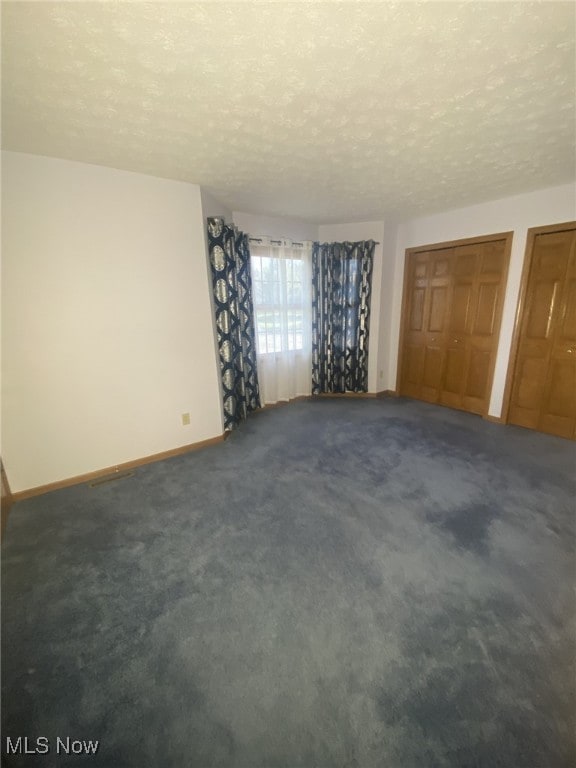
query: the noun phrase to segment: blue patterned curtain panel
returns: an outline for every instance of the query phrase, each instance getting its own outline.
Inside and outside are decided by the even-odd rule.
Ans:
[[[208,218],[209,249],[212,277],[217,334],[222,381],[224,422],[225,432],[234,429],[248,414],[261,406],[257,370],[250,262],[250,256],[247,236],[228,225],[220,218]]]
[[[368,352],[371,281],[375,241],[351,242],[323,244],[314,243],[312,258],[312,394],[324,393],[368,392]]]

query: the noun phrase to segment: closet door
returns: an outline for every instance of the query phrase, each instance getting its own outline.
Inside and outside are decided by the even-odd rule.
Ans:
[[[469,241],[461,245],[439,244],[437,249],[408,251],[403,313],[403,330],[399,384],[399,394],[481,414],[488,410],[506,280],[508,257],[507,238]]]
[[[517,352],[508,419],[511,423],[574,439],[576,424],[576,229],[538,234],[534,240]]]
[[[455,249],[452,290],[449,312],[446,363],[440,399],[440,403],[482,415],[488,410],[493,370],[497,348],[507,268],[505,240],[461,246]]]
[[[404,340],[401,371],[401,394],[430,402],[437,402],[441,386],[446,340],[446,323],[450,290],[450,280],[452,257],[452,248],[443,250],[419,252],[411,254],[407,265],[406,304],[404,311]]]
[[[452,268],[452,280],[448,322],[448,335],[446,347],[445,367],[439,401],[442,404],[461,409],[463,393],[468,374],[470,355],[469,341],[476,272],[479,258],[479,246],[471,245],[456,248]]]
[[[505,240],[483,243],[479,255],[475,278],[469,342],[470,351],[466,378],[463,392],[462,405],[464,409],[480,414],[488,413],[495,363],[499,340],[499,334],[507,280],[508,260]]]

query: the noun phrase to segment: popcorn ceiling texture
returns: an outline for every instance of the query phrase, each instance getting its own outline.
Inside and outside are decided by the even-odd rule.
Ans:
[[[3,3],[3,142],[6,149],[55,156],[201,184],[229,208],[326,222],[424,214],[570,181],[574,176],[575,5],[571,3],[385,3],[76,3],[7,3]]]

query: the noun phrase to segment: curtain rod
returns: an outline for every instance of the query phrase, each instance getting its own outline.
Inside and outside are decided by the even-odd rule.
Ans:
[[[281,244],[283,240],[275,239],[270,239],[268,242],[271,244]],[[260,243],[264,241],[260,238],[257,238],[249,237],[249,241],[254,242],[258,242]],[[301,242],[291,241],[293,245],[303,245],[303,243]]]
[[[252,242],[257,242],[261,243],[262,242],[262,238],[257,238],[249,237],[249,241]],[[270,244],[281,244],[283,240],[271,240],[273,239],[269,240]],[[303,245],[303,243],[301,242],[292,241],[293,246],[294,245]],[[373,241],[375,245],[379,245],[381,243],[378,241]]]
[[[370,237],[368,240],[364,241],[332,241],[335,242],[339,242],[337,243],[344,242],[369,242],[371,241]],[[381,243],[378,241],[372,241],[375,245],[379,245]],[[332,243],[329,242],[325,242],[320,244],[324,245],[328,245]]]
[[[368,241],[341,241],[342,242],[353,242],[351,243],[360,242],[370,242],[370,238]],[[323,245],[329,245],[333,243],[329,242],[324,242],[320,244]],[[371,241],[376,245],[380,245],[380,241]],[[335,241],[332,242],[336,242],[341,245],[340,241]]]
[[[208,221],[214,221],[220,219],[224,225],[226,220],[222,217],[208,217]],[[269,242],[271,244],[276,244],[280,245],[282,243],[282,239],[270,239]],[[260,238],[249,237],[248,240],[251,242],[258,242],[260,243],[264,241]],[[303,246],[303,242],[292,241],[292,245]],[[374,241],[375,245],[379,245],[381,243],[378,241]],[[232,226],[237,227],[233,224]],[[330,244],[328,243],[322,243],[325,244]]]

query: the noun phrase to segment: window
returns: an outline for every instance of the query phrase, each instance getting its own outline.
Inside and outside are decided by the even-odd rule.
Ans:
[[[293,244],[289,241],[276,241],[271,240],[268,245],[251,243],[251,265],[257,345],[259,354],[264,354],[299,351],[304,349],[308,344],[309,307],[311,299],[311,289],[309,267],[309,249],[303,244]]]

